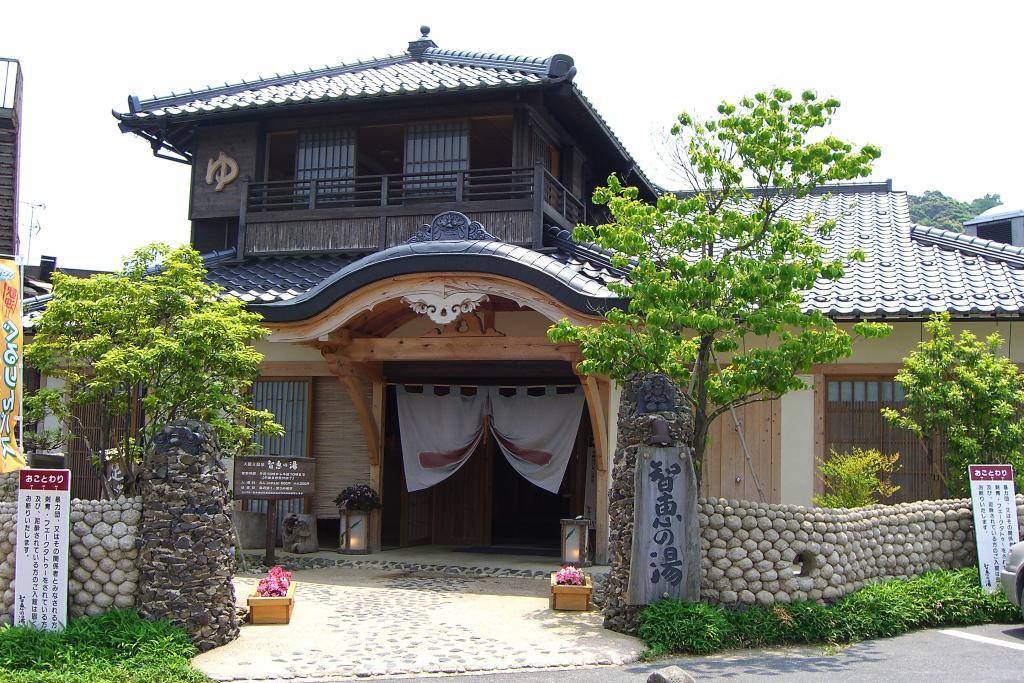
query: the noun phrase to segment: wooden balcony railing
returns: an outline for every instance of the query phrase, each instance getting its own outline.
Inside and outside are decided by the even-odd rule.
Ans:
[[[436,203],[494,203],[509,200],[543,200],[549,211],[572,225],[586,221],[586,205],[541,166],[529,168],[497,168],[384,175],[375,175],[248,183],[244,200],[243,215],[250,217],[271,212],[367,209],[367,215],[375,213],[374,209]]]

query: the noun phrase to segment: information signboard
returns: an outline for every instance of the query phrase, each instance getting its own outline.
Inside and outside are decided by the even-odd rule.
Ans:
[[[17,505],[17,535],[16,539],[14,625],[29,625],[46,630],[62,630],[67,622],[70,498],[70,469],[22,469],[19,473],[19,487]]]
[[[995,464],[991,465],[969,465],[969,473],[977,552],[982,586],[989,591],[998,588],[999,575],[1004,566],[1011,546],[1019,541],[1018,517],[1016,508],[1013,469],[1010,465]]]
[[[237,499],[281,500],[308,496],[314,494],[315,468],[315,461],[310,458],[287,456],[243,456],[234,458],[233,496]]]

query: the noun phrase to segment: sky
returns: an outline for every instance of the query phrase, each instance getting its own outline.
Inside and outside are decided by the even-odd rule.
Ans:
[[[126,111],[128,95],[150,96],[403,52],[425,23],[439,47],[544,57],[563,52],[575,58],[578,84],[649,176],[668,187],[682,186],[660,160],[662,135],[681,111],[710,116],[718,103],[779,85],[796,92],[810,88],[843,102],[830,132],[855,144],[874,143],[883,150],[871,179],[892,179],[894,188],[916,194],[935,189],[964,201],[995,192],[1016,209],[1024,205],[1024,2],[977,0],[969,2],[799,2],[791,0],[711,2],[484,2],[230,2],[178,0],[168,4],[83,3],[13,0],[0,27],[0,56],[19,58],[25,78],[20,187],[23,256],[28,250],[30,204],[39,204],[28,259],[36,263],[41,254],[56,255],[60,267],[115,269],[132,248],[156,240],[175,244],[188,241],[188,166],[155,158],[142,138],[120,133],[110,110]]]

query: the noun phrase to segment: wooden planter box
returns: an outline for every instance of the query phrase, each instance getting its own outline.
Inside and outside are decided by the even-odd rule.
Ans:
[[[551,572],[551,595],[550,604],[552,609],[561,610],[586,611],[590,609],[590,599],[592,591],[592,584],[590,576],[585,576],[585,584],[581,586],[571,585],[557,585],[556,580],[556,572]]]
[[[255,590],[246,600],[250,610],[250,623],[255,624],[285,624],[289,623],[294,604],[295,580],[289,584],[286,596],[280,597],[264,597],[258,596]]]

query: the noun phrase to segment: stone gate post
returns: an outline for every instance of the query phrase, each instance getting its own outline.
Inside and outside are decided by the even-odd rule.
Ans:
[[[635,633],[639,614],[650,595],[668,596],[698,601],[700,586],[700,533],[698,521],[696,480],[691,460],[692,424],[690,413],[677,398],[677,391],[667,378],[659,374],[641,375],[637,374],[624,381],[618,416],[618,438],[614,455],[609,508],[610,521],[609,550],[610,570],[603,609],[605,628],[626,633]],[[642,565],[633,567],[635,537],[643,540]],[[644,526],[638,535],[634,527],[638,518]],[[638,497],[642,502],[642,509],[635,508]],[[638,483],[645,488],[638,493]]]
[[[209,424],[195,421],[174,421],[155,434],[142,475],[143,516],[139,541],[139,613],[149,619],[164,619],[185,629],[201,652],[234,640],[239,632],[233,584],[235,536],[232,526],[225,467],[221,459],[215,434]]]

